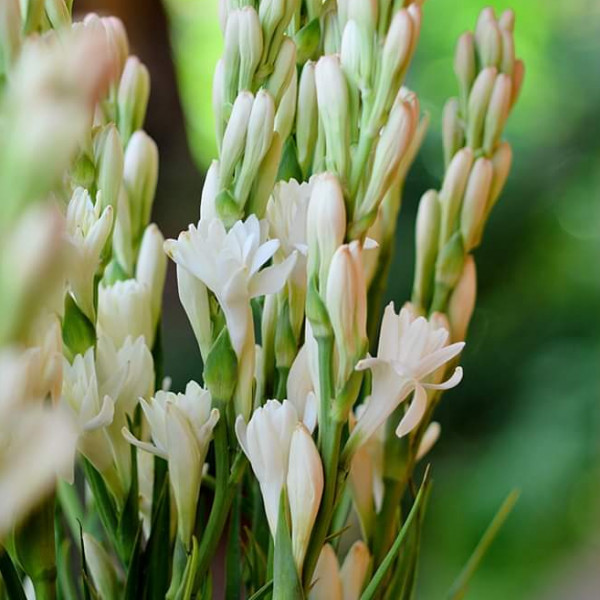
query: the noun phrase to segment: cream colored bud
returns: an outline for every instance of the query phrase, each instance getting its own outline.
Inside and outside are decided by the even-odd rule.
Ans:
[[[259,4],[259,17],[262,27],[263,35],[264,53],[270,47],[274,33],[281,24],[285,17],[286,13],[286,0],[262,0]]]
[[[296,117],[296,138],[298,161],[304,175],[307,176],[311,165],[318,132],[318,113],[317,96],[315,80],[315,63],[311,61],[307,61],[304,66],[300,76]]]
[[[240,10],[234,10],[229,13],[224,37],[223,70],[223,98],[225,105],[229,104],[233,104],[238,92],[239,73],[240,67],[239,42],[239,32]]]
[[[410,104],[406,102],[398,102],[392,109],[389,115],[388,121],[383,128],[377,144],[370,180],[358,213],[359,218],[367,215],[376,210],[395,179],[398,167],[411,142],[415,129],[416,124],[413,119],[413,114]]]
[[[459,83],[461,101],[463,101],[465,106],[471,87],[476,76],[476,62],[474,38],[473,33],[467,32],[459,37],[456,48],[454,60],[454,71]]]
[[[508,75],[512,76],[514,71],[515,61],[515,47],[513,33],[501,28],[502,48],[502,60],[500,66],[500,71]]]
[[[287,478],[287,487],[292,529],[292,549],[297,568],[300,573],[314,524],[319,508],[324,486],[323,468],[318,450],[308,430],[303,423],[298,423],[291,437]]]
[[[348,0],[347,5],[347,20],[354,20],[362,28],[363,28],[373,34],[377,25],[378,13],[378,0]]]
[[[217,213],[215,201],[220,189],[220,177],[219,179],[220,164],[218,160],[213,160],[206,174],[201,196],[200,209],[200,218],[203,219],[209,220],[217,217]]]
[[[413,33],[411,43],[410,58],[414,55],[419,38],[421,29],[422,17],[422,7],[421,9],[422,2],[416,1],[409,2],[407,10],[411,18],[413,25]]]
[[[237,178],[234,197],[239,206],[243,207],[246,202],[258,169],[263,159],[270,148],[274,132],[274,126],[275,108],[272,96],[266,90],[261,90],[256,94],[249,119],[243,161]]]
[[[362,540],[357,540],[350,548],[344,560],[340,573],[343,590],[343,600],[359,600],[363,589],[370,564],[371,559],[368,547]]]
[[[445,167],[448,167],[451,160],[459,149],[463,147],[464,141],[464,131],[459,112],[460,110],[458,98],[450,98],[446,103],[444,107],[442,122],[442,131]]]
[[[478,49],[481,67],[499,67],[502,59],[502,38],[499,26],[495,20],[490,19],[483,22],[479,33],[478,42]]]
[[[164,238],[156,224],[152,223],[146,229],[142,238],[138,260],[136,268],[136,279],[148,288],[150,295],[152,320],[154,329],[156,328],[160,317],[164,285],[166,276],[167,262],[167,257],[163,249],[164,242]]]
[[[124,164],[123,148],[121,140],[118,132],[114,125],[110,124],[100,135],[97,142],[97,186],[102,198],[102,204],[103,208],[110,205],[116,211],[119,192],[123,176]]]
[[[282,141],[288,138],[292,131],[296,114],[296,106],[298,90],[298,76],[295,68],[292,73],[292,77],[288,86],[282,98],[276,113],[274,127],[276,132],[278,132]]]
[[[477,289],[476,272],[476,267],[474,259],[472,255],[468,255],[465,261],[462,274],[455,288],[450,297],[448,308],[448,313],[452,342],[464,341],[466,338],[467,331],[475,306]]]
[[[343,592],[342,583],[340,577],[338,560],[335,552],[333,548],[330,544],[325,544],[322,549],[313,575],[313,579],[308,596],[308,600],[343,600]]]
[[[466,140],[469,147],[475,150],[481,148],[483,137],[483,129],[484,121],[496,79],[497,69],[494,67],[487,67],[481,71],[477,77],[470,93],[468,101],[467,118]]]
[[[519,59],[515,61],[512,82],[512,90],[511,109],[518,99],[523,82],[525,73],[525,68],[524,64],[522,60]]]
[[[278,106],[282,98],[290,83],[292,77],[296,69],[296,46],[291,38],[285,37],[281,45],[275,61],[274,68],[272,73],[267,81],[266,88],[272,95],[276,106]]]
[[[258,218],[262,219],[264,215],[269,197],[276,182],[277,176],[282,154],[282,139],[278,132],[275,131],[269,148],[260,165],[252,187],[247,213],[251,213],[256,214]]]
[[[499,141],[509,113],[512,93],[512,82],[510,76],[505,74],[499,74],[496,79],[485,118],[483,144],[483,149],[488,156],[493,152]]]
[[[441,425],[437,422],[431,422],[428,426],[423,435],[416,454],[416,460],[418,461],[428,454],[439,438],[441,433]]]
[[[422,309],[427,309],[431,300],[433,292],[434,272],[438,249],[441,214],[441,208],[437,193],[433,190],[429,190],[422,197],[419,204],[416,221],[415,248],[416,254],[414,284],[412,295],[412,302]]]
[[[326,168],[344,179],[348,170],[349,154],[349,124],[348,119],[349,104],[347,83],[338,57],[334,55],[327,55],[320,58],[315,67],[315,78],[319,115],[319,119],[324,132],[327,150],[326,155]]]
[[[465,251],[469,252],[479,244],[485,223],[486,213],[493,173],[492,161],[480,157],[473,165],[466,188],[461,213],[461,221],[460,225]]]
[[[238,90],[251,90],[254,75],[260,61],[263,49],[263,44],[261,27],[257,12],[252,6],[244,6],[238,14],[238,37],[240,62]]]
[[[473,153],[470,148],[464,148],[455,154],[446,171],[442,187],[439,194],[442,210],[440,237],[440,246],[443,246],[457,228],[465,189],[473,161]]]
[[[367,29],[360,27],[356,21],[350,20],[346,25],[343,32],[341,44],[341,61],[344,71],[357,88],[361,90],[368,89],[373,72],[372,63],[373,46],[372,35]]]
[[[214,71],[212,91],[212,107],[215,118],[215,126],[218,150],[220,154],[222,141],[225,129],[226,121],[224,110],[225,104],[225,87],[224,62],[221,58],[217,63]]]
[[[134,56],[130,56],[126,61],[119,85],[118,96],[118,126],[125,145],[134,132],[142,128],[146,113],[150,90],[150,77],[147,68]]]
[[[483,34],[485,30],[485,26],[490,22],[496,22],[495,12],[493,8],[489,6],[481,10],[476,23],[475,32],[475,37],[478,45],[480,45]]]
[[[307,213],[308,267],[308,278],[318,275],[321,294],[325,294],[330,264],[334,253],[344,240],[346,229],[346,213],[343,194],[339,181],[335,175],[328,173],[324,173],[316,176],[311,180],[313,185]]]
[[[124,168],[123,176],[125,188],[129,199],[134,247],[138,247],[144,229],[149,222],[158,178],[158,150],[156,144],[144,131],[138,130],[131,137],[125,151]]]
[[[486,219],[497,201],[501,193],[509,174],[512,161],[512,150],[508,142],[503,142],[498,147],[492,156],[493,175],[489,197],[489,202],[486,213]]]
[[[500,27],[504,30],[511,33],[514,31],[515,21],[515,12],[511,9],[506,9],[500,17],[499,22]]]
[[[242,155],[246,142],[246,134],[254,99],[253,95],[247,91],[242,91],[237,97],[234,103],[231,115],[226,127],[220,152],[219,184],[221,189],[227,188],[232,180],[235,167]]]
[[[355,365],[365,352],[367,343],[366,325],[367,313],[366,307],[367,301],[367,293],[362,256],[362,249],[358,240],[351,243],[339,246],[332,258],[327,283],[325,301],[333,329],[340,363],[337,383],[339,390],[343,387],[354,370]]]

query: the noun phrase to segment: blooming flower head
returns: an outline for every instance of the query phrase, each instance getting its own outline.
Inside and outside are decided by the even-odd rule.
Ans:
[[[202,388],[195,381],[190,381],[186,387],[185,393],[177,394],[160,390],[148,401],[141,399],[142,408],[150,427],[152,443],[141,441],[134,437],[126,428],[121,429],[125,439],[141,449],[168,460],[170,481],[178,512],[178,530],[180,538],[186,546],[190,544],[194,526],[203,466],[211,439],[213,430],[219,419],[219,410],[211,408],[211,400],[210,393]]]
[[[371,369],[373,377],[372,391],[352,433],[349,443],[350,449],[364,443],[404,400],[414,391],[414,399],[397,428],[396,435],[402,437],[418,425],[427,407],[427,389],[448,389],[457,385],[462,378],[462,369],[458,366],[447,381],[440,383],[431,381],[438,370],[460,353],[464,346],[463,342],[448,345],[449,333],[446,328],[437,326],[436,320],[415,315],[411,307],[405,306],[396,316],[392,302],[385,309],[381,329],[377,357],[368,357],[357,364],[357,370]]]

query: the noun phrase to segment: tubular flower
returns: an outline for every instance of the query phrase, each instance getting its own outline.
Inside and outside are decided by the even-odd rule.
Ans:
[[[377,357],[368,357],[357,364],[357,370],[371,369],[373,377],[372,392],[360,416],[348,442],[348,448],[355,449],[369,439],[377,429],[410,394],[414,392],[413,401],[396,429],[396,435],[401,438],[418,425],[427,407],[427,389],[448,389],[456,386],[462,378],[462,369],[458,366],[447,381],[440,383],[430,383],[430,377],[462,351],[465,343],[461,342],[448,345],[449,333],[445,328],[436,326],[432,321],[415,315],[409,306],[405,307],[396,316],[392,302],[385,309],[382,324]]]

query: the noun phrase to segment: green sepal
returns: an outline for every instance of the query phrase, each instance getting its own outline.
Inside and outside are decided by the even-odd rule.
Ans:
[[[243,217],[243,210],[241,209],[232,193],[229,190],[225,189],[220,191],[215,199],[215,205],[218,216],[223,222],[227,228],[231,227],[237,221]]]
[[[227,327],[225,326],[221,331],[212,346],[207,357],[204,369],[204,381],[211,394],[213,400],[218,400],[226,402],[230,400],[234,392],[237,380],[237,357],[231,343]]]
[[[273,579],[273,600],[302,600],[304,597],[303,589],[293,556],[292,543],[288,522],[287,511],[287,501],[285,487],[281,493],[275,543],[276,551],[274,554]]]
[[[319,47],[321,39],[321,30],[319,18],[314,18],[297,32],[294,37],[294,41],[296,45],[297,52],[296,59],[297,64],[301,66],[307,61],[313,58]]]
[[[196,537],[192,535],[192,550],[188,557],[181,584],[174,600],[190,600],[192,597],[195,579],[198,566],[198,543]]]
[[[296,356],[298,349],[298,344],[291,325],[289,302],[287,298],[281,299],[281,296],[278,303],[279,307],[275,335],[275,363],[277,368],[285,367],[290,368]]]
[[[108,264],[105,269],[102,280],[104,284],[110,286],[117,282],[126,280],[131,278],[132,274],[129,274],[119,262],[116,258],[113,258]]]
[[[306,308],[306,316],[310,322],[312,328],[313,334],[316,339],[331,336],[332,330],[327,309],[322,299],[317,290],[316,279],[316,275],[309,279],[308,286]]]
[[[297,150],[294,138],[290,137],[285,142],[277,174],[276,181],[287,181],[294,179],[297,181],[303,181],[302,172],[297,157]]]
[[[64,315],[62,329],[62,336],[63,342],[71,358],[75,357],[78,353],[84,355],[86,351],[96,343],[96,336],[95,327],[88,318],[79,308],[70,294],[67,294],[65,300]]]

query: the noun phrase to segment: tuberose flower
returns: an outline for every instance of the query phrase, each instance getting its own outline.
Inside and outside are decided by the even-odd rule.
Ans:
[[[402,308],[399,314],[395,314],[392,302],[385,309],[381,330],[377,357],[369,357],[360,361],[356,368],[360,370],[371,369],[373,377],[372,391],[348,442],[348,449],[355,449],[367,440],[392,413],[398,405],[414,391],[414,399],[396,429],[396,435],[401,438],[418,425],[427,408],[427,389],[448,389],[457,385],[462,378],[462,369],[458,366],[447,382],[433,383],[429,380],[438,370],[461,352],[464,346],[464,341],[448,345],[449,333],[445,328],[436,326],[434,322],[423,317],[417,317],[408,306]]]

